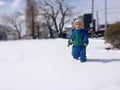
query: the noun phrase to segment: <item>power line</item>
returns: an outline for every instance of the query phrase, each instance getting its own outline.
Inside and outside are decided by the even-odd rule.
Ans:
[[[107,10],[119,9],[120,11],[120,7],[109,7],[111,8],[107,8]],[[101,12],[105,10],[106,9],[101,8],[103,9],[95,9]]]

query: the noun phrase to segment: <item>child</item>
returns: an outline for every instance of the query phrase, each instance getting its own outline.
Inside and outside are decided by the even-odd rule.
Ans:
[[[72,55],[74,59],[79,59],[79,57],[81,62],[85,62],[86,60],[86,46],[88,45],[89,41],[88,40],[87,33],[83,28],[82,30],[82,25],[83,25],[80,19],[76,19],[74,22],[74,25],[73,25],[75,29],[73,29],[72,33],[69,38],[68,41],[68,48],[69,46],[69,45],[73,44],[72,49]]]

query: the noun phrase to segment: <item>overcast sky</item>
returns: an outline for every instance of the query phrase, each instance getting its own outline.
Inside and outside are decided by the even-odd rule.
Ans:
[[[16,10],[23,10],[25,5],[25,0],[0,0],[0,15],[4,13],[8,13],[13,11]],[[108,20],[109,23],[113,22],[120,21],[120,0],[107,0]],[[83,15],[85,13],[90,13],[91,11],[91,2],[92,0],[68,0],[67,3],[72,6],[76,7],[76,11],[79,12],[80,15]],[[94,14],[94,18],[96,18],[96,11],[100,12],[99,13],[99,21],[100,23],[104,23],[104,18],[105,16],[104,11],[105,13],[104,8],[105,5],[104,4],[105,0],[94,0],[95,1],[94,5],[95,9],[94,8],[95,13]]]

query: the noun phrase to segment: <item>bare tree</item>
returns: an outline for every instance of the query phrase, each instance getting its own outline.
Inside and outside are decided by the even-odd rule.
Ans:
[[[14,12],[14,13],[7,15],[9,14],[4,14],[2,17],[2,21],[7,25],[13,28],[17,31],[18,35],[18,38],[21,39],[22,30],[21,26],[22,28],[22,24],[24,21],[19,19],[19,18],[21,15],[21,13],[19,12]]]
[[[26,8],[26,26],[27,32],[26,33],[28,37],[32,37],[34,40],[36,37],[35,32],[36,34],[35,29],[36,23],[35,25],[36,19],[38,15],[37,5],[35,0],[26,0],[27,3]]]
[[[39,32],[41,25],[40,26],[41,22],[40,21],[36,21],[35,24],[35,29],[36,27],[35,33],[37,38],[41,37],[40,36],[40,30]]]
[[[59,35],[61,37],[62,37],[62,33],[64,26],[70,19],[69,18],[73,13],[73,7],[71,7],[66,4],[65,3],[66,0],[44,0],[43,2],[39,2],[40,4],[40,10],[42,10],[42,13],[46,13],[44,14],[50,17],[48,18],[52,18],[48,20],[51,20],[52,19],[54,27]]]
[[[71,17],[73,14],[73,10],[72,12],[73,8],[74,7],[71,7],[65,4],[64,1],[66,0],[56,0],[56,4],[57,3],[59,7],[60,13],[61,18],[59,23],[59,27],[60,35],[59,33],[60,37],[62,36],[62,32],[64,25],[70,21],[70,18],[67,17]]]
[[[45,14],[44,15],[44,19],[46,22],[46,24],[49,30],[50,34],[50,38],[53,38],[53,28],[52,28],[54,23],[53,22],[53,21],[50,17],[49,15]]]

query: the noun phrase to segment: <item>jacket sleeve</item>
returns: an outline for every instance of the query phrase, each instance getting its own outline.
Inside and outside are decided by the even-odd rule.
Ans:
[[[74,31],[72,31],[72,32],[68,39],[68,45],[72,45],[72,42],[71,44],[70,40],[73,40],[74,35]]]
[[[89,44],[88,36],[86,31],[84,31],[84,34],[83,43]]]

